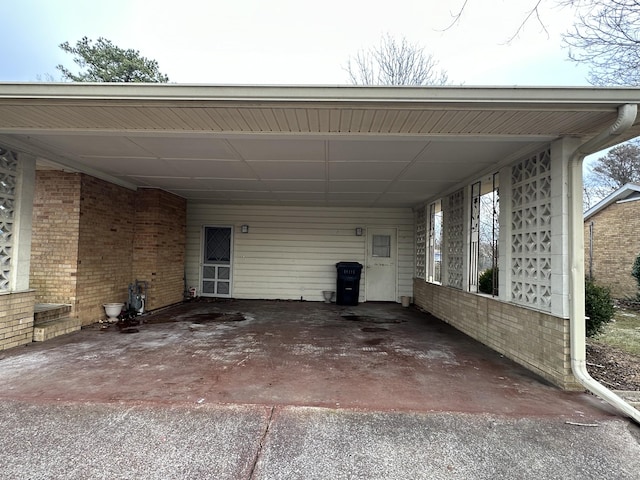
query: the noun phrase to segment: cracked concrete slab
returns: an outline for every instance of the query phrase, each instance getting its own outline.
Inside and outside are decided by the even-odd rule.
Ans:
[[[161,480],[182,479],[248,480],[379,479],[494,479],[499,478],[538,479],[636,479],[640,466],[640,428],[623,419],[614,417],[601,418],[582,424],[554,416],[517,418],[485,414],[406,412],[384,412],[287,406],[275,407],[248,405],[193,405],[65,403],[32,403],[1,400],[0,435],[0,477],[14,480],[101,479]]]
[[[260,441],[268,425],[271,408],[264,406],[230,405],[173,406],[82,403],[30,403],[1,400],[0,435],[0,478],[13,480],[86,479],[96,480],[133,479],[165,480],[174,479],[249,479],[260,448]]]
[[[589,424],[569,423],[558,417],[516,419],[492,415],[475,415],[460,413],[438,413],[370,412],[320,409],[309,407],[285,407],[276,411],[255,471],[255,479],[361,479],[365,480],[414,479],[483,479],[492,480],[500,478],[535,479],[637,479],[640,471],[640,446],[631,431],[638,432],[637,426],[621,419],[600,420]]]

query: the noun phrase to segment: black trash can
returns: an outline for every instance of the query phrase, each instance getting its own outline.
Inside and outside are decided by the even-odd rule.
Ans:
[[[355,262],[339,262],[336,264],[337,274],[336,299],[336,305],[358,305],[359,291],[359,287],[362,268],[362,264]]]

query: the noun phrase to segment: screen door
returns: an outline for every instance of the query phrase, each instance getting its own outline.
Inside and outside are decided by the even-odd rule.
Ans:
[[[232,245],[232,227],[212,227],[206,226],[203,232],[203,250],[202,273],[201,295],[215,297],[231,297]]]

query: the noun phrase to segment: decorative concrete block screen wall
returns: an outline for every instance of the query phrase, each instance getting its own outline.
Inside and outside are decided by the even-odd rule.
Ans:
[[[557,385],[567,389],[580,388],[571,372],[568,306],[567,242],[561,226],[566,223],[565,192],[567,173],[566,162],[560,153],[553,157],[553,153],[561,151],[563,144],[558,142],[547,149],[531,155],[500,170],[500,193],[499,292],[497,297],[470,293],[467,264],[470,257],[470,188],[461,189],[442,199],[444,230],[443,249],[445,253],[442,285],[427,282],[417,276],[414,280],[414,294],[415,304]]]
[[[15,219],[16,193],[18,178],[18,161],[14,153],[1,147],[0,148],[0,292],[5,292],[10,291],[12,287],[11,282],[11,266],[13,262],[13,238]]]
[[[464,255],[464,190],[460,190],[448,196],[448,200],[443,213],[443,219],[445,227],[444,244],[446,247],[446,272],[447,284],[455,288],[463,289]]]
[[[6,349],[30,343],[33,337],[34,305],[34,292],[28,288],[31,239],[32,200],[35,166],[35,158],[27,156],[21,156],[0,146],[0,350]]]
[[[426,210],[424,206],[416,210],[415,222],[416,224],[416,266],[415,277],[425,279],[426,277],[426,261],[427,249]]]
[[[511,225],[510,300],[516,303],[547,311],[551,311],[551,220],[552,214],[551,197],[551,166],[550,151],[546,150],[514,165],[511,169]]]

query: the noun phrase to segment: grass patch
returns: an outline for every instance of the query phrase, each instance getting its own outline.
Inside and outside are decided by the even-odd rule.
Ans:
[[[616,308],[616,312],[612,321],[604,326],[602,332],[591,339],[591,340],[601,344],[610,346],[631,354],[640,356],[640,311],[626,308]]]

